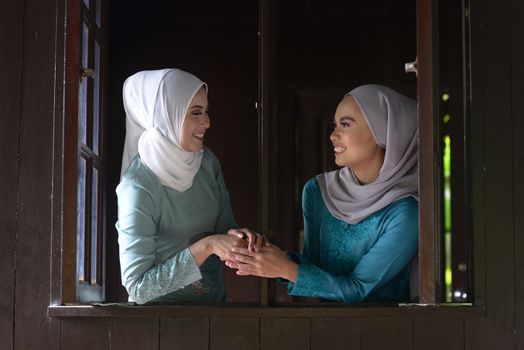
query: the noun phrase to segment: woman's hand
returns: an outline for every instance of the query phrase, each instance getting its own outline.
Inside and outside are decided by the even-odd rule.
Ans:
[[[247,248],[235,247],[232,250],[226,257],[226,266],[237,269],[237,275],[252,275],[269,278],[284,278],[295,283],[298,270],[298,265],[287,257],[286,253],[281,250],[275,245],[269,244],[260,248],[258,252],[250,252]]]
[[[247,242],[238,236],[221,234],[215,234],[206,237],[196,242],[189,247],[190,251],[194,258],[197,266],[201,266],[208,257],[213,254],[217,255],[222,261],[226,261],[226,255],[235,247],[247,248]]]
[[[247,248],[247,242],[241,238],[235,235],[215,234],[207,237],[211,246],[211,252],[219,257],[223,261],[227,260],[226,256],[232,249],[237,248]]]
[[[232,235],[238,237],[242,239],[247,239],[248,245],[247,243],[247,248],[249,252],[254,252],[252,251],[258,252],[262,246],[269,246],[269,241],[265,235],[258,233],[247,228],[239,228],[237,229],[231,229],[228,231],[228,235]]]

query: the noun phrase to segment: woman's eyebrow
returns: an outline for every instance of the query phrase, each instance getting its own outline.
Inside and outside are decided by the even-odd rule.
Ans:
[[[199,105],[193,105],[195,106],[191,106],[190,109],[199,108],[201,109],[204,108],[203,106]]]
[[[344,116],[339,119],[339,123],[343,122],[344,121],[349,121],[347,120],[354,122],[356,122],[355,118],[348,116]]]

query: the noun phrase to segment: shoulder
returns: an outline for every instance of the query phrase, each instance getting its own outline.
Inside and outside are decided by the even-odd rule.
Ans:
[[[318,206],[323,201],[318,181],[316,177],[313,177],[305,183],[303,190],[302,197],[302,206],[304,211],[308,211],[312,210]]]
[[[317,178],[315,177],[313,177],[306,182],[303,189],[304,194],[313,195],[320,192],[320,190]]]
[[[304,184],[302,196],[303,204],[311,204],[311,202],[315,202],[321,199],[321,194],[319,185],[318,181],[316,177],[313,177]]]
[[[137,155],[131,163],[129,167],[124,174],[119,185],[118,185],[116,190],[118,194],[134,191],[146,192],[152,194],[154,194],[161,190],[162,185],[159,179],[141,160]]]
[[[407,197],[395,201],[390,204],[381,211],[382,222],[383,222],[386,229],[397,229],[403,234],[408,235],[412,233],[418,235],[419,209],[418,201],[412,197]]]
[[[385,208],[389,215],[395,215],[405,217],[416,217],[418,220],[418,210],[419,206],[418,202],[415,198],[411,197],[405,197],[407,198],[402,198],[395,201],[390,204]]]

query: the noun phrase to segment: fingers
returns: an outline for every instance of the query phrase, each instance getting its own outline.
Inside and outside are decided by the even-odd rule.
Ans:
[[[232,253],[238,253],[238,255],[243,255],[247,256],[254,257],[256,253],[254,252],[249,251],[249,249],[247,248],[237,247],[233,247],[231,250]]]
[[[243,229],[238,229],[238,231],[242,232],[245,238],[247,238],[248,244],[248,249],[251,253],[253,250],[253,248],[256,243],[258,234],[246,228],[241,228]]]
[[[227,266],[233,269],[236,269],[236,275],[243,276],[256,275],[254,269],[250,265],[246,264],[239,263],[231,261],[226,261],[226,266]]]
[[[241,239],[244,237],[244,233],[239,230],[235,229],[230,229],[227,234],[230,235],[234,236]]]
[[[253,264],[254,260],[253,256],[241,254],[231,252],[226,255],[226,259],[236,263],[251,264]]]

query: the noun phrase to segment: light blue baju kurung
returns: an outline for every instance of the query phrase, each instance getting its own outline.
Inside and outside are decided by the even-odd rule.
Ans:
[[[228,194],[218,160],[208,148],[204,148],[204,153],[201,166],[194,178],[192,187],[183,192],[162,185],[156,175],[137,156],[128,168],[116,190],[118,197],[118,220],[117,224],[122,282],[129,294],[129,300],[141,304],[152,301],[213,303],[225,301],[225,291],[222,274],[222,266],[218,257],[214,255],[210,256],[199,269],[188,247],[208,234],[225,233],[235,225]]]
[[[409,276],[408,265],[418,248],[418,202],[410,197],[397,200],[354,225],[349,224],[332,216],[325,204],[316,179],[306,182],[303,193],[304,231],[305,241],[303,254],[289,254],[299,265],[296,283],[288,282],[288,291],[290,295],[299,296],[316,297],[349,303],[365,300],[372,301],[384,301],[388,300],[409,301]]]

